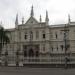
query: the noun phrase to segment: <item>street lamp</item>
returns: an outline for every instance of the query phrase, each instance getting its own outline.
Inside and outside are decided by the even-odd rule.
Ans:
[[[66,25],[66,23],[64,29],[65,30],[60,30],[64,32],[64,42],[65,54],[65,68],[67,68],[67,59],[68,61],[67,55],[67,51],[68,47],[67,42],[68,37],[67,39],[67,34],[69,31],[69,30]]]
[[[5,59],[6,57],[5,62],[5,66],[8,66],[8,59],[7,61],[8,57],[7,59],[8,53],[7,49],[5,53]]]
[[[16,56],[17,60],[16,61],[16,66],[19,66],[19,53],[17,49]]]

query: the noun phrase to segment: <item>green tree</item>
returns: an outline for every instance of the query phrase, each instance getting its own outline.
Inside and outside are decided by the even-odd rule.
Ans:
[[[7,34],[10,32],[6,30],[2,27],[0,27],[0,54],[1,56],[2,49],[5,43],[7,46],[7,42],[8,44],[10,42],[9,38]]]

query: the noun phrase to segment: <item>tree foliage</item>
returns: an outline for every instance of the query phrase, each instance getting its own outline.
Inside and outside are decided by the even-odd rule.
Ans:
[[[9,38],[7,34],[10,32],[8,31],[6,31],[2,26],[0,29],[0,53],[1,55],[2,48],[4,45],[5,44],[9,43],[10,42]]]

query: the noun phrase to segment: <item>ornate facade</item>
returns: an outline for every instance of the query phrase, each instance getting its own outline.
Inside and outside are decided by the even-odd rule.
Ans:
[[[19,25],[18,22],[18,15],[16,16],[15,27],[14,29],[7,29],[11,32],[8,35],[10,39],[10,43],[6,45],[4,45],[2,53],[2,56],[3,54],[2,59],[3,63],[5,63],[5,60],[8,64],[9,65],[17,65],[15,64],[22,66],[25,64],[35,64],[33,63],[40,64],[45,64],[43,63],[52,64],[56,63],[59,64],[64,64],[65,60],[65,57],[68,57],[69,59],[74,56],[75,50],[75,22],[71,22],[70,19],[70,15],[68,21],[68,23],[67,24],[53,25],[49,25],[49,21],[48,14],[47,10],[46,13],[45,22],[42,22],[42,19],[40,15],[39,23],[35,18],[34,16],[33,5],[31,9],[30,18],[26,21],[28,22],[24,23],[24,18],[22,18],[22,24]],[[8,52],[6,56],[5,54],[6,50]],[[74,63],[73,61],[72,63]]]

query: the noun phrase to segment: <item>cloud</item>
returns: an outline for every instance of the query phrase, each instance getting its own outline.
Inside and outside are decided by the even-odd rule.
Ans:
[[[43,22],[44,20],[45,22],[45,17],[46,13],[45,15],[46,10],[48,10],[50,22],[50,24],[66,23],[67,23],[68,16],[68,12],[71,16],[72,21],[74,21],[75,19],[75,0],[0,0],[0,22],[2,19],[3,23],[3,26],[6,28],[10,28],[15,26],[14,21],[15,23],[15,19],[17,12],[19,15],[19,23],[21,23],[21,20],[24,15],[25,21],[26,23],[26,21],[30,16],[30,12],[32,4],[33,4],[34,8],[35,17],[38,21],[39,19],[40,13],[42,17]]]

